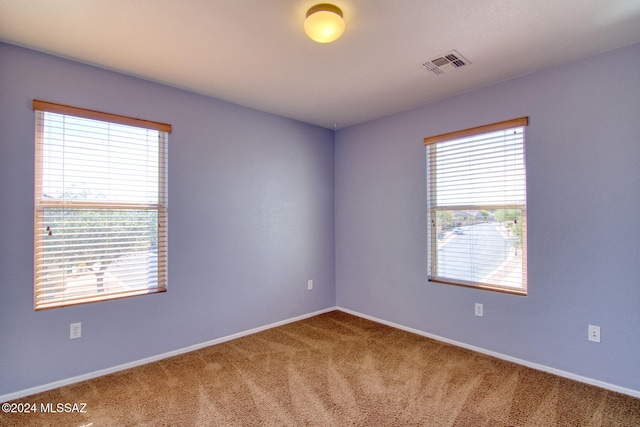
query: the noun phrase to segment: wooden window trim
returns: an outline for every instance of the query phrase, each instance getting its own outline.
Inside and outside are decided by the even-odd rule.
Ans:
[[[466,137],[478,134],[502,130],[511,128],[528,126],[528,117],[522,117],[514,119],[475,127],[457,131],[442,134],[424,138],[424,146],[431,145],[441,142]]]
[[[45,309],[56,308],[141,295],[167,292],[167,236],[166,232],[167,216],[167,166],[166,161],[167,149],[167,135],[172,129],[171,125],[85,109],[42,101],[33,99],[33,109],[36,113],[35,181],[34,226],[34,256],[36,260],[34,264],[34,309],[37,311]],[[83,209],[116,210],[120,209],[135,210],[155,210],[158,216],[157,288],[120,291],[77,297],[47,301],[42,299],[43,288],[38,286],[38,258],[45,252],[39,248],[43,247],[41,234],[43,228],[44,208],[64,208]],[[152,203],[118,202],[94,200],[69,201],[65,200],[44,200],[42,190],[43,162],[42,150],[44,146],[42,133],[38,128],[41,118],[46,113],[60,114],[109,123],[157,131],[161,140],[159,152],[158,203]]]
[[[158,122],[135,118],[76,107],[33,99],[33,110],[75,116],[87,119],[97,120],[142,128],[155,130],[168,133],[172,133],[172,125]]]
[[[430,150],[438,143],[514,128],[527,127],[529,123],[527,116],[518,118],[447,133],[424,138],[424,145]],[[528,274],[526,268],[522,270],[522,288],[514,288],[507,286],[462,280],[436,276],[427,279],[431,282],[453,285],[521,296],[528,296]],[[429,208],[430,218],[435,217],[437,211],[452,209],[500,209],[506,207],[502,205],[472,205],[438,206],[435,198],[437,194],[436,189],[438,182],[436,178],[437,172],[436,156],[428,156],[428,166],[429,174],[428,180],[433,187],[427,189],[428,204],[436,206]],[[523,227],[527,231],[527,203],[523,205],[514,205],[514,208],[522,210]],[[528,264],[527,233],[523,233],[522,256],[524,262]],[[433,231],[433,219],[430,225],[430,248],[437,248],[437,236]],[[429,255],[429,263],[431,263],[431,271],[437,271],[433,264],[437,262],[437,258]]]

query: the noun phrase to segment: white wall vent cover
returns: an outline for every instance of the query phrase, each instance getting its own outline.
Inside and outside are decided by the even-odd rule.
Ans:
[[[461,67],[471,64],[471,62],[466,59],[455,50],[453,50],[445,54],[435,57],[428,61],[423,63],[422,66],[429,71],[433,72],[434,74],[439,75],[449,72]]]

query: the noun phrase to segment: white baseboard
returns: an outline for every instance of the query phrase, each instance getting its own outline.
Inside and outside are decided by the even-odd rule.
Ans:
[[[328,312],[337,310],[336,306],[280,321],[227,336],[205,342],[182,348],[158,355],[138,360],[112,367],[46,384],[0,396],[0,402],[6,402],[46,391],[98,377],[153,362],[186,353],[242,337],[304,319]]]
[[[120,371],[153,362],[193,351],[287,324],[332,311],[338,310],[356,316],[382,324],[429,338],[481,353],[528,367],[613,391],[640,398],[640,391],[626,388],[535,363],[446,338],[409,327],[391,322],[341,307],[336,306],[280,321],[227,336],[175,350],[169,352],[89,373],[61,380],[12,393],[0,395],[0,402],[6,402],[83,381]]]
[[[464,343],[439,336],[416,329],[391,322],[341,307],[335,308],[346,313],[402,330],[460,347],[491,356],[541,371],[547,372],[556,375],[609,390],[640,398],[640,391],[623,387],[586,377],[543,365],[506,355]]]

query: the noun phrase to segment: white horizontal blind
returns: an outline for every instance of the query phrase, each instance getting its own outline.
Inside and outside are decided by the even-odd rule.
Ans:
[[[36,115],[35,249],[35,308],[39,309],[165,291],[167,284],[167,196],[166,169],[167,131],[137,127],[142,122],[132,119],[136,126],[122,124],[122,116],[113,116],[115,122],[94,119],[94,112],[51,104],[33,101]],[[109,118],[109,114],[99,113],[101,118]]]
[[[478,129],[490,131],[477,133],[462,130],[462,138],[456,133],[424,140],[427,147],[427,174],[430,235],[428,252],[429,260],[429,280],[471,286],[478,286],[495,290],[525,294],[527,285],[526,232],[526,182],[524,133],[526,121],[519,119]]]

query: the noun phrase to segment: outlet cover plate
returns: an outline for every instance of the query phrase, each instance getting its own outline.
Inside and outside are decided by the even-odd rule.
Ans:
[[[479,303],[475,303],[475,315],[481,317],[483,317],[483,304]]]
[[[71,323],[70,326],[70,339],[74,339],[82,337],[81,336],[81,323],[79,322],[77,323]]]

